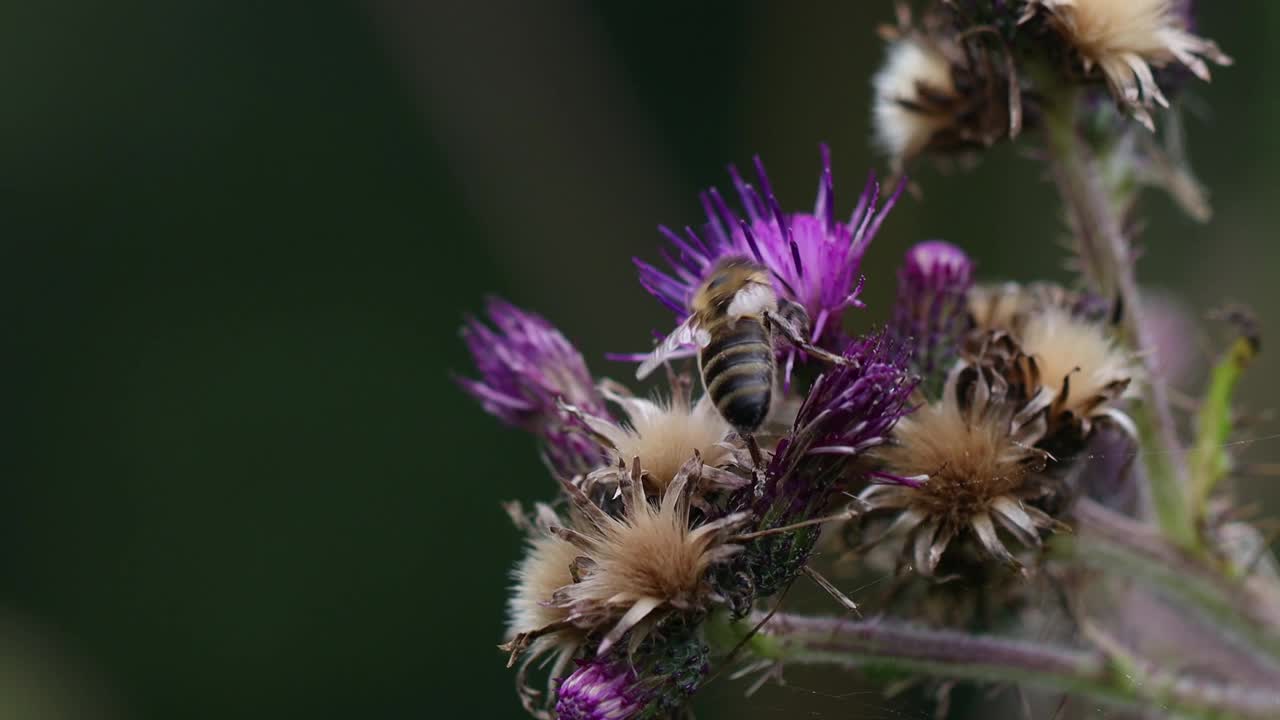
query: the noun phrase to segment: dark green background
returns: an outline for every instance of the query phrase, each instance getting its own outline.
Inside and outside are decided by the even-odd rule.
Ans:
[[[519,717],[499,651],[506,574],[521,543],[497,505],[501,499],[546,497],[552,490],[526,437],[499,428],[452,385],[448,373],[469,367],[455,327],[491,291],[544,312],[577,340],[600,373],[626,373],[598,359],[603,351],[640,348],[667,317],[634,283],[628,257],[655,254],[655,224],[697,221],[696,189],[724,181],[723,164],[763,152],[784,206],[812,203],[820,139],[833,143],[840,212],[847,212],[868,166],[868,82],[882,52],[872,26],[891,17],[890,2],[604,6],[506,0],[449,8],[410,2],[10,2],[0,13],[0,348],[5,448],[0,500],[0,718]],[[1210,226],[1193,225],[1161,197],[1147,203],[1145,279],[1181,293],[1199,312],[1227,298],[1249,301],[1264,313],[1268,339],[1276,333],[1278,98],[1280,5],[1254,0],[1208,6],[1201,26],[1239,61],[1194,94],[1202,115],[1189,123],[1194,158],[1219,212]],[[917,172],[925,197],[902,202],[869,255],[866,324],[884,317],[896,261],[911,241],[941,236],[969,247],[989,277],[1061,277],[1060,220],[1040,167],[1006,146],[969,173]],[[751,704],[759,717],[882,716],[891,705],[871,694],[824,700],[843,686],[818,676],[819,692],[768,689]],[[1263,410],[1275,399],[1277,364],[1266,355],[1248,381],[1251,408]],[[741,688],[725,682],[701,703],[704,718],[737,698]],[[1253,460],[1277,457],[1277,444],[1252,447]]]

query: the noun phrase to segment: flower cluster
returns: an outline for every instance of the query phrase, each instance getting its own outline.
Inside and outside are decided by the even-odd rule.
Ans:
[[[960,305],[968,312],[950,314],[921,343],[927,348],[936,347],[938,337],[955,338],[950,346],[957,359],[945,372],[933,367],[934,379],[945,375],[940,394],[922,398],[928,402],[898,425],[890,445],[874,453],[881,482],[866,489],[861,496],[871,510],[867,518],[887,515],[891,520],[883,533],[869,535],[868,543],[904,538],[905,555],[918,573],[934,574],[952,542],[970,540],[988,556],[1010,566],[1022,566],[1001,535],[1026,548],[1038,548],[1043,533],[1061,526],[1055,518],[1078,490],[1065,481],[1099,425],[1134,436],[1133,423],[1119,406],[1141,373],[1132,354],[1121,347],[1111,328],[1092,310],[1097,304],[1054,285],[973,287]],[[955,267],[968,267],[961,257],[948,264],[935,264],[930,272],[903,275],[903,286],[954,288]],[[933,302],[934,292],[905,294],[908,318],[923,315],[914,305]]]
[[[736,217],[714,188],[704,194],[708,224],[681,237],[664,230],[676,249],[669,274],[640,262],[642,285],[709,338],[696,349],[725,348],[717,360],[702,356],[686,370],[671,368],[667,392],[652,398],[639,397],[620,382],[592,379],[580,355],[552,326],[533,314],[494,300],[489,313],[497,331],[471,319],[463,330],[480,370],[481,379],[460,381],[487,411],[540,437],[559,482],[560,501],[536,506],[530,515],[513,505],[513,515],[529,536],[525,557],[515,566],[505,649],[518,668],[517,681],[525,707],[535,716],[628,718],[682,705],[709,670],[702,621],[719,610],[739,617],[805,572],[823,517],[840,508],[839,496],[856,488],[872,450],[887,443],[897,421],[908,412],[914,387],[909,340],[882,333],[855,340],[846,335],[842,314],[859,303],[861,258],[898,195],[881,205],[873,177],[846,222],[837,220],[828,150],[822,147],[823,171],[814,213],[783,213],[758,160],[759,191],[731,170],[745,213]],[[726,418],[731,398],[754,390],[735,368],[766,369],[776,381],[762,400],[768,414],[748,429]],[[810,384],[790,381],[792,362],[812,353],[829,363]],[[746,285],[726,289],[710,307],[698,297],[726,281],[724,268],[742,270]],[[725,379],[699,389],[695,379],[716,362]],[[541,658],[550,669],[544,690],[526,676]],[[757,276],[768,290],[753,291]]]
[[[987,611],[1012,613],[1013,601],[969,580],[994,578],[1017,593],[1031,588],[1049,534],[1074,527],[1096,503],[1132,513],[1139,501],[1131,465],[1139,440],[1127,403],[1160,382],[1135,347],[1133,255],[1119,238],[1105,257],[1090,237],[1077,244],[1117,282],[1083,289],[1042,282],[978,283],[976,264],[960,246],[934,239],[910,246],[897,274],[897,296],[880,329],[857,337],[845,325],[847,310],[862,307],[863,258],[906,184],[904,176],[885,198],[873,172],[848,215],[838,216],[830,153],[824,144],[813,211],[784,211],[758,157],[753,182],[729,167],[737,208],[713,187],[701,195],[704,218],[678,232],[662,226],[661,265],[635,259],[640,285],[677,316],[673,330],[641,359],[639,377],[665,365],[667,387],[645,398],[618,381],[594,376],[572,344],[541,316],[491,300],[488,324],[469,318],[462,329],[479,376],[458,381],[490,414],[537,437],[554,478],[554,499],[532,507],[507,506],[528,543],[513,572],[504,644],[524,709],[537,718],[628,720],[675,716],[720,667],[730,665],[768,619],[725,640],[805,575],[850,611],[859,606],[817,567],[823,534],[867,568],[887,560],[899,574],[883,610],[919,621],[934,617],[892,599],[907,580],[951,599],[976,592]],[[901,8],[896,25],[881,32],[889,43],[887,64],[873,79],[875,140],[898,176],[917,155],[983,148],[1026,131],[1044,133],[1052,150],[1088,150],[1077,122],[1104,86],[1126,113],[1151,127],[1153,106],[1168,104],[1152,69],[1178,64],[1207,78],[1206,61],[1229,62],[1212,43],[1193,34],[1185,5],[1168,0],[952,0],[933,3],[917,18]],[[1096,212],[1104,180],[1080,176],[1103,165],[1067,159],[1056,180],[1071,192],[1096,179],[1078,210]],[[1072,218],[1077,232],[1123,232],[1120,219]],[[1222,473],[1222,458],[1203,456],[1209,490]],[[771,645],[751,669],[771,668],[785,650]],[[961,612],[945,612],[946,622],[974,627]],[[1136,124],[1112,109],[1114,121]]]

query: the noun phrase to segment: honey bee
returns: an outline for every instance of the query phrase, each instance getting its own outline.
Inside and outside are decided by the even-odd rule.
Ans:
[[[810,354],[841,365],[845,360],[813,346],[802,338],[808,331],[809,318],[801,305],[776,295],[770,280],[768,268],[742,257],[729,257],[718,262],[695,292],[691,304],[693,313],[662,341],[637,369],[637,379],[643,379],[665,361],[691,345],[697,348],[698,365],[706,394],[724,419],[742,435],[748,436],[763,424],[771,407],[776,373],[775,346],[776,333],[783,335],[789,342]]]

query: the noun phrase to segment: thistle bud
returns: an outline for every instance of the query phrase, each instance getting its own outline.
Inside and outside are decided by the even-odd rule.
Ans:
[[[946,242],[934,240],[921,243],[910,249],[898,274],[898,297],[889,331],[894,341],[912,349],[911,369],[921,376],[926,394],[933,397],[939,389],[956,355],[968,325],[966,296],[972,286],[973,263],[961,249]]]
[[[480,402],[485,410],[507,424],[523,428],[542,438],[548,463],[556,472],[567,476],[591,470],[603,462],[603,455],[595,443],[582,435],[566,429],[557,405],[562,401],[594,415],[607,417],[602,399],[579,351],[552,325],[540,316],[495,298],[488,301],[488,315],[495,329],[474,318],[468,318],[462,329],[462,335],[481,375],[479,379],[457,378],[458,385]]]
[[[559,684],[555,710],[558,720],[630,720],[642,712],[648,703],[651,695],[640,683],[637,674],[624,664],[601,661],[585,662]]]

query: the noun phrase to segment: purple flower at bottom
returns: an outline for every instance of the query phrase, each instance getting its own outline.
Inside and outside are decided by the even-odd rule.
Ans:
[[[603,400],[578,350],[552,325],[540,316],[516,307],[500,299],[492,298],[487,302],[487,313],[494,329],[473,317],[467,317],[461,332],[481,375],[480,379],[456,378],[459,385],[482,404],[486,411],[508,424],[526,429],[544,439],[547,462],[556,471],[568,476],[599,467],[604,458],[597,444],[587,437],[566,427],[558,406],[561,401],[598,417],[608,417]]]
[[[637,675],[631,669],[602,661],[582,663],[578,669],[560,682],[555,709],[556,717],[560,720],[629,720],[644,710],[650,699],[650,694],[639,687]]]
[[[889,333],[894,341],[912,349],[911,366],[926,382],[939,385],[957,354],[959,344],[968,324],[966,296],[973,284],[973,263],[961,249],[949,243],[935,240],[919,243],[910,249],[898,274],[898,294]]]
[[[880,187],[872,173],[847,223],[837,220],[829,147],[821,145],[822,172],[813,213],[783,213],[758,155],[754,161],[759,187],[746,183],[733,165],[728,168],[746,217],[734,213],[715,187],[700,195],[707,222],[701,235],[687,226],[683,236],[665,227],[658,228],[673,247],[662,252],[671,270],[665,271],[636,258],[641,285],[680,317],[689,315],[691,297],[710,269],[722,258],[736,256],[755,260],[770,270],[778,296],[799,303],[810,317],[810,342],[836,352],[847,342],[840,325],[845,309],[863,306],[858,299],[862,286],[861,263],[865,251],[902,190],[902,183],[879,208]]]

